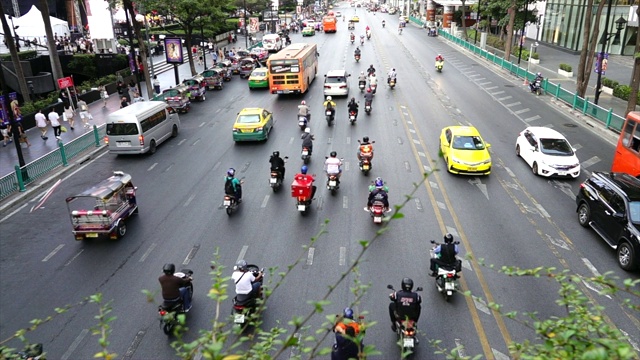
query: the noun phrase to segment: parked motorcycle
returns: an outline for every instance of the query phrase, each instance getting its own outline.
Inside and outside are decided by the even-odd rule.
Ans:
[[[167,336],[172,336],[174,327],[179,323],[177,315],[186,314],[183,301],[171,302],[164,301],[158,308],[158,312],[160,316],[160,325]],[[179,272],[175,272],[174,276],[184,279],[187,278],[191,279],[194,271],[187,269],[183,269]],[[193,283],[190,281],[188,288],[190,294],[190,298],[193,299]]]
[[[537,94],[535,95],[540,95],[542,94],[541,81],[539,80],[535,80],[529,84],[529,87],[531,92]]]
[[[444,61],[440,60],[438,60],[437,62],[436,60],[435,67],[438,72],[442,72],[443,67],[444,63]]]
[[[335,114],[334,110],[326,109],[325,111],[326,119],[329,127],[330,126],[331,126],[334,119],[334,114]]]
[[[413,352],[415,347],[418,343],[417,334],[417,325],[416,321],[408,319],[396,319],[396,331],[398,338],[398,343],[402,350],[402,354]],[[395,290],[392,285],[388,285],[387,288],[395,292]],[[423,290],[422,287],[419,287],[414,291],[419,292]]]
[[[301,131],[303,131],[306,129],[308,121],[306,116],[299,115],[298,118],[298,124],[300,128]]]
[[[301,159],[302,159],[304,164],[308,164],[310,160],[311,154],[308,147],[302,147],[301,155]]]
[[[259,305],[257,300],[263,298],[262,287],[257,297],[253,297],[246,295],[237,294],[233,299],[233,305],[232,314],[234,317],[234,324],[243,327],[249,323],[249,317],[256,314],[259,309]],[[264,269],[260,269],[257,265],[249,264],[247,266],[248,271],[252,272],[255,277],[258,277],[261,273],[264,277]]]
[[[458,271],[461,263],[459,259],[455,267],[449,267],[445,268],[439,265],[437,269],[437,274],[435,280],[436,287],[438,292],[442,294],[446,301],[448,301],[455,291],[459,290],[458,279]],[[435,245],[430,250],[430,254],[431,258],[438,258],[438,254],[435,254],[435,250],[437,246],[442,244],[432,240],[430,242]],[[459,242],[457,241],[453,243],[458,246]]]
[[[349,114],[349,120],[352,126],[353,125],[354,125],[357,119],[357,113],[354,111],[350,111]]]
[[[365,101],[365,113],[368,115],[370,115],[372,109],[371,106],[371,101]]]

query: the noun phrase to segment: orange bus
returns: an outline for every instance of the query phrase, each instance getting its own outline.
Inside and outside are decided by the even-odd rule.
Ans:
[[[332,14],[334,13],[330,12],[329,15],[325,16],[322,21],[323,29],[325,33],[336,33],[337,29],[337,24],[336,17]]]
[[[627,116],[619,138],[613,160],[612,169],[613,172],[621,172],[629,174],[636,177],[640,177],[640,112],[630,112]]]
[[[310,43],[296,43],[288,46],[277,53],[270,56],[267,61],[267,66],[269,70],[269,89],[272,94],[296,94],[305,93],[316,76],[318,68],[318,56],[316,44]]]

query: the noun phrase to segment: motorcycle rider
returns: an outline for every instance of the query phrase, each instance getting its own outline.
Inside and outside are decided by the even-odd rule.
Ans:
[[[350,115],[352,111],[353,112],[354,112],[357,119],[358,112],[358,108],[359,106],[354,97],[353,96],[351,100],[348,104],[348,110]]]
[[[382,20],[382,24],[383,28],[384,28],[386,24],[385,20]]]
[[[401,34],[403,29],[402,28],[402,22],[400,22],[399,25],[398,30],[399,34]]]
[[[371,88],[368,88],[366,93],[364,95],[365,103],[365,107],[368,103],[371,107],[372,104],[373,96]]]
[[[355,51],[354,52],[354,57],[360,57],[361,55],[361,49],[360,51],[359,47],[356,47]]]
[[[257,276],[247,268],[247,262],[244,260],[239,260],[234,267],[234,271],[232,274],[232,279],[235,283],[235,291],[239,301],[244,301],[252,298],[256,298],[260,297],[263,274],[260,272]]]
[[[312,141],[316,138],[310,133],[310,129],[311,128],[307,127],[304,132],[301,136],[302,142],[302,147],[304,148],[308,148],[309,154],[310,157],[312,153],[313,144]]]
[[[335,116],[335,113],[336,103],[333,101],[331,96],[327,96],[326,100],[323,104],[324,108],[325,106],[325,111],[328,110],[329,110],[332,112],[332,116]]]
[[[353,318],[353,310],[347,307],[343,311],[342,319],[334,326],[333,330],[336,335],[336,341],[334,345],[334,350],[331,359],[334,360],[343,360],[358,358],[359,347],[354,338],[360,333],[360,326]],[[360,345],[361,348],[362,343]]]
[[[301,168],[300,173],[296,174],[293,178],[299,183],[307,183],[311,188],[311,199],[314,199],[317,188],[313,183],[315,180],[313,176],[307,174],[308,170],[308,169],[307,165],[303,165]]]
[[[366,85],[366,80],[367,78],[363,71],[361,71],[360,75],[358,77],[358,83],[359,85],[363,83]]]
[[[440,61],[444,62],[444,57],[440,54],[438,54],[435,59],[436,62]]]
[[[227,175],[225,178],[225,195],[234,196],[237,202],[240,203],[242,202],[242,190],[241,183],[238,179],[234,177],[235,173],[235,168],[231,168],[227,170]]]
[[[389,84],[391,79],[393,79],[396,83],[397,85],[397,80],[396,78],[397,74],[394,67],[389,71],[388,76],[387,83]]]
[[[374,190],[370,191],[367,204],[367,208],[371,207],[375,201],[379,201],[383,202],[385,210],[389,208],[388,193],[388,189],[385,185],[381,177],[378,177],[375,181],[375,185]]]
[[[375,74],[375,69],[372,63],[369,68],[367,70],[367,75],[369,76],[373,76],[371,75]]]
[[[364,136],[361,142],[357,153],[357,157],[359,161],[362,159],[362,154],[365,153],[369,154],[369,158],[372,159],[373,157],[373,148],[372,143],[368,140],[370,140],[368,136]]]
[[[436,265],[449,269],[456,269],[458,260],[455,258],[459,251],[458,245],[453,243],[453,236],[449,233],[444,235],[444,244],[438,245],[434,251],[435,254],[439,255],[439,258],[430,258],[430,268],[431,272],[430,276],[434,277],[437,276]]]
[[[375,75],[375,73],[372,73],[369,78],[370,86],[369,84],[369,89],[371,89],[374,94],[375,92],[376,91],[372,89],[377,88],[377,78]]]
[[[158,279],[162,289],[162,297],[165,302],[174,303],[182,301],[185,311],[188,312],[191,308],[191,294],[188,288],[191,282],[190,277],[182,278],[174,276],[175,270],[175,265],[171,263],[168,263],[163,266],[163,274]]]
[[[350,39],[352,43],[355,41],[355,35],[352,31],[350,34]]]
[[[325,162],[325,172],[329,175],[335,175],[337,179],[338,188],[340,183],[340,178],[342,170],[342,162],[337,156],[336,150],[330,153],[330,157],[327,158]]]
[[[412,292],[413,286],[413,280],[409,278],[403,278],[401,285],[402,290],[390,294],[389,297],[392,301],[389,305],[389,313],[392,324],[392,331],[397,332],[396,322],[407,319],[415,321],[417,323],[419,319],[421,310],[421,296],[415,292]]]
[[[360,40],[361,46],[363,46],[365,42],[365,35],[360,35]]]
[[[280,155],[279,151],[274,151],[271,156],[269,160],[271,166],[270,170],[274,172],[278,172],[280,181],[284,180],[285,170],[285,161],[278,155]]]
[[[310,115],[311,117],[310,107],[307,105],[305,100],[302,100],[300,105],[298,107],[298,116],[302,116],[306,117],[308,123],[309,121],[310,123]]]

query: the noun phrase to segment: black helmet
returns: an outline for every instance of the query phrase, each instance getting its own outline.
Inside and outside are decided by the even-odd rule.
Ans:
[[[175,265],[171,263],[168,263],[163,266],[163,272],[167,275],[173,275],[175,272]]]
[[[237,260],[236,266],[235,266],[237,270],[244,271],[246,271],[247,267],[247,262],[244,260],[239,260],[238,262]]]
[[[403,278],[401,285],[401,288],[406,291],[411,291],[413,288],[413,284],[414,286],[413,280],[409,278]]]
[[[337,155],[336,151],[332,151],[330,154],[331,157],[336,157]]]
[[[347,318],[353,320],[354,313],[352,309],[348,307],[343,310],[344,319],[345,318]]]
[[[369,137],[368,136],[364,136],[363,138],[363,142],[369,142]]]
[[[453,241],[453,236],[449,233],[445,235],[444,236],[444,242],[448,244],[452,243]]]
[[[271,154],[275,157],[279,157],[280,154],[279,151],[275,151]]]

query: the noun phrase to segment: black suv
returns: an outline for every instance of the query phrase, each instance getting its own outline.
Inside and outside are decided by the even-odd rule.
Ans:
[[[619,173],[593,172],[589,179],[580,185],[580,189],[576,199],[579,224],[584,227],[591,226],[617,253],[619,266],[625,270],[630,271],[636,269],[640,264],[640,180],[628,174]]]

